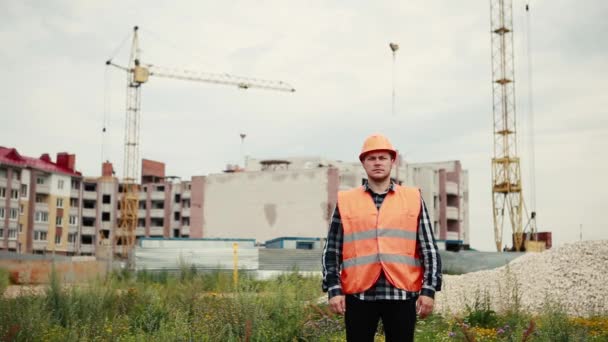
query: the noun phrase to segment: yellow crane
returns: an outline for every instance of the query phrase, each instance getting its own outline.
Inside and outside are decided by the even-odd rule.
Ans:
[[[116,238],[113,243],[122,247],[121,255],[125,258],[133,248],[135,241],[135,231],[138,219],[139,173],[140,158],[139,154],[140,130],[141,86],[148,81],[150,76],[235,86],[241,89],[257,88],[261,89],[288,92],[295,92],[294,88],[290,85],[281,81],[272,81],[253,78],[233,76],[228,74],[217,74],[165,68],[149,64],[141,64],[138,34],[138,27],[134,26],[129,62],[127,66],[122,66],[115,63],[110,59],[106,61],[106,65],[115,67],[126,72],[127,76],[126,113],[124,143],[123,177],[121,187],[122,196],[120,200],[120,214]]]
[[[517,132],[516,125],[514,71],[512,0],[490,0],[491,20],[491,30],[492,76],[494,131],[494,156],[492,160],[492,173],[493,217],[496,247],[498,251],[502,251],[502,238],[505,216],[509,221],[513,231],[515,249],[519,251],[523,242],[522,219],[523,199],[520,166],[520,159],[517,153]]]

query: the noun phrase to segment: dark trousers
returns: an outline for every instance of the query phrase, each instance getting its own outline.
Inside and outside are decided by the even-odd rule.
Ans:
[[[413,341],[416,321],[416,299],[404,300],[363,301],[351,295],[346,295],[346,307],[345,318],[347,341],[352,342],[363,342],[374,341],[374,336],[376,332],[379,320],[382,319],[385,335],[386,342],[392,342]]]

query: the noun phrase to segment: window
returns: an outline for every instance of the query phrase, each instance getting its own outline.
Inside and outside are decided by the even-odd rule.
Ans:
[[[48,222],[48,212],[38,211],[36,211],[35,214],[35,222]]]
[[[68,243],[72,243],[71,244],[75,243],[77,238],[77,234],[75,233],[69,233],[68,236]]]
[[[62,198],[58,198],[57,201],[57,208],[63,208],[63,200]]]
[[[37,194],[35,199],[36,203],[46,203],[46,197],[44,195],[38,194]]]
[[[93,244],[94,240],[94,236],[92,235],[81,235],[81,243],[84,244]]]
[[[83,217],[82,220],[82,225],[86,227],[94,227],[95,225],[95,218],[87,217]]]
[[[0,239],[4,239],[4,232],[3,228],[0,228]]]
[[[43,185],[44,183],[44,178],[38,177],[37,176],[36,183],[39,185]]]
[[[97,185],[96,183],[84,183],[84,191],[89,191],[93,192],[96,191]]]
[[[22,184],[21,187],[21,197],[27,197],[27,184]]]
[[[61,216],[57,216],[56,219],[56,226],[62,226],[63,222],[63,217]]]
[[[9,239],[13,239],[13,240],[17,239],[17,229],[9,229],[8,232],[9,235],[8,236]]]
[[[24,204],[20,204],[20,215],[23,215],[24,213]]]
[[[6,218],[5,217],[5,208],[0,207],[0,219]]]
[[[19,233],[22,233],[23,231],[23,224],[20,223],[19,226]]]
[[[57,185],[58,189],[63,189],[64,185],[64,180],[58,180],[58,181]]]
[[[164,192],[165,188],[164,186],[157,186],[156,189],[156,191],[160,192]]]
[[[18,199],[19,197],[19,191],[15,189],[14,189],[12,190],[11,191],[11,199]]]
[[[80,185],[78,181],[73,179],[71,181],[71,189],[76,190],[78,190]]]
[[[175,197],[175,203],[179,203],[181,200],[181,196],[180,194],[176,194]]]
[[[104,194],[102,200],[103,204],[110,204],[111,202],[111,195],[108,195]]]
[[[55,244],[60,244],[61,242],[61,237],[60,235],[56,235],[55,238]]]
[[[75,208],[79,206],[78,203],[78,199],[76,198],[70,198],[70,207],[71,207]]]
[[[108,212],[102,212],[102,221],[106,222],[109,221],[110,221],[110,213]]]
[[[18,214],[18,209],[16,208],[10,208],[10,219],[13,220],[17,220]]]
[[[0,187],[0,198],[5,198],[6,196],[6,188],[2,187]]]
[[[181,212],[174,212],[174,219],[175,221],[179,221],[181,216],[180,213]]]
[[[46,241],[47,239],[47,232],[45,231],[34,231],[34,240],[41,241]]]
[[[71,215],[69,217],[69,225],[74,226],[78,225],[77,224],[77,216]]]

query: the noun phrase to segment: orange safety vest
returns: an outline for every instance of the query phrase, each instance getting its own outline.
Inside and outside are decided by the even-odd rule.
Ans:
[[[387,194],[379,210],[377,209],[373,199],[362,187],[338,193],[338,206],[344,231],[343,240],[343,263],[340,277],[343,292],[347,294],[361,293],[370,288],[376,283],[382,271],[393,286],[407,291],[418,292],[422,287],[423,272],[417,247],[417,233],[421,203],[419,189],[395,185],[393,190]]]

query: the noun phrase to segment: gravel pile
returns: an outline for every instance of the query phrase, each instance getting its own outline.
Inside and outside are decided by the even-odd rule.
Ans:
[[[442,291],[437,293],[435,311],[441,313],[457,314],[466,311],[466,305],[473,306],[476,300],[488,299],[492,309],[501,312],[513,306],[519,300],[519,307],[533,314],[542,311],[545,304],[549,302],[560,305],[568,314],[576,316],[588,316],[599,313],[608,314],[608,241],[584,241],[566,245],[540,253],[528,253],[512,261],[508,265],[491,270],[481,271],[459,275],[444,275],[444,285]]]

